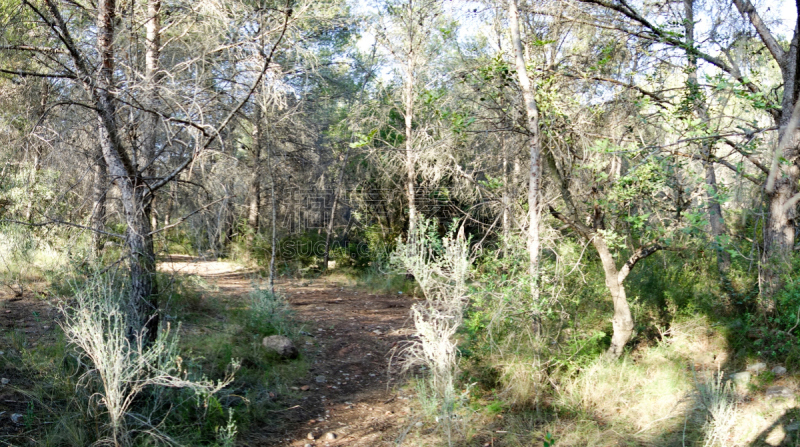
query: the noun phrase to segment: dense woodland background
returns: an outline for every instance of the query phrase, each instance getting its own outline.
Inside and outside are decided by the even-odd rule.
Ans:
[[[156,264],[172,255],[231,260],[250,267],[265,279],[262,320],[245,327],[262,335],[298,335],[280,294],[280,282],[348,275],[362,287],[409,294],[415,335],[393,357],[392,374],[405,370],[436,427],[434,442],[482,446],[487,437],[469,429],[503,412],[498,445],[759,445],[784,420],[783,446],[797,442],[795,375],[800,369],[800,285],[796,214],[800,197],[800,74],[798,5],[778,0],[504,0],[490,1],[398,0],[200,0],[3,0],[0,9],[0,277],[11,298],[39,289],[61,304],[62,349],[42,355],[55,365],[76,360],[86,386],[97,375],[94,419],[80,441],[58,439],[44,415],[28,440],[9,435],[10,442],[55,445],[100,442],[122,445],[235,443],[235,431],[279,417],[216,400],[224,416],[194,439],[180,424],[200,424],[206,413],[183,414],[179,422],[153,409],[148,420],[130,416],[153,404],[153,394],[124,401],[115,414],[108,382],[118,380],[119,395],[165,385],[210,394],[234,381],[231,367],[195,364],[193,384],[152,378],[155,370],[180,379],[182,365],[167,329],[172,303],[192,288],[158,272]],[[105,375],[88,334],[94,326],[102,345],[115,330],[124,361],[146,363],[137,380]],[[43,366],[22,355],[13,367],[47,382]],[[734,386],[727,377],[763,361],[768,370]],[[50,408],[83,406],[55,393]],[[779,405],[764,391],[785,386]],[[285,360],[261,359],[256,368],[272,368]]]

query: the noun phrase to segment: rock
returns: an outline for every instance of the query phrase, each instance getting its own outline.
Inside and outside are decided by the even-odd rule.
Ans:
[[[276,335],[266,337],[262,340],[262,344],[267,351],[275,354],[282,358],[291,359],[297,358],[299,354],[298,350],[290,339],[284,336]]]
[[[417,428],[422,428],[424,425],[425,424],[421,421],[420,421],[415,424],[416,429]]]
[[[777,397],[784,397],[789,398],[794,396],[794,392],[787,387],[781,386],[774,386],[767,388],[766,395],[768,398]]]
[[[316,438],[316,437],[313,432],[309,432],[307,435],[307,439],[311,440],[315,440]]]
[[[318,383],[325,383],[326,381],[326,377],[323,375],[319,375],[315,377],[315,381]]]
[[[305,447],[313,447],[313,445],[309,443],[308,443],[303,446]]]
[[[779,365],[774,367],[771,371],[771,372],[777,376],[782,376],[786,374],[788,370],[784,367]]]
[[[325,439],[328,440],[333,440],[337,439],[337,435],[336,434],[332,432],[328,432],[325,436]]]
[[[765,363],[761,362],[750,365],[745,369],[749,372],[753,373],[758,374],[761,372],[766,370],[767,366]]]
[[[741,386],[745,385],[749,382],[751,377],[751,373],[747,371],[743,371],[731,375],[730,378],[737,386]]]
[[[308,391],[310,388],[310,386],[308,385],[304,385],[300,387],[300,390],[304,391]]]
[[[21,424],[23,421],[24,416],[21,414],[15,413],[10,416],[11,421],[15,424]]]
[[[10,382],[11,381],[7,378],[4,378],[0,379],[0,384],[5,385],[9,384]]]

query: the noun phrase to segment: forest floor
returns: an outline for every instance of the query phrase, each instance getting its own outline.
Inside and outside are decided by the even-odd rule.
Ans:
[[[417,443],[431,430],[414,417],[416,411],[412,409],[412,395],[388,374],[388,365],[393,348],[410,334],[408,317],[413,298],[402,294],[376,294],[357,288],[352,280],[333,275],[312,280],[283,280],[276,282],[276,289],[289,301],[305,334],[295,341],[308,365],[308,374],[304,377],[296,377],[289,387],[292,393],[280,400],[288,408],[274,412],[276,423],[261,427],[251,427],[240,439],[244,446],[365,446],[401,445],[406,434],[413,431]],[[196,275],[215,286],[215,293],[203,299],[225,298],[226,307],[246,303],[254,283],[254,274],[233,263],[174,257],[159,268],[176,273]]]

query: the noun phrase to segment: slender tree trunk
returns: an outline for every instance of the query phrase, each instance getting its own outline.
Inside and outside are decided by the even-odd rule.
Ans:
[[[177,182],[171,182],[169,187],[169,191],[166,203],[164,207],[164,214],[163,225],[166,227],[170,225],[171,221],[172,209],[176,201],[176,195],[177,193],[176,188]]]
[[[502,217],[502,235],[503,239],[502,246],[502,254],[504,258],[508,256],[508,246],[510,234],[510,190],[508,170],[508,153],[506,137],[502,136],[501,144],[502,146],[502,171],[503,191],[502,204],[503,208]]]
[[[252,248],[254,243],[255,236],[259,228],[259,209],[261,198],[261,155],[262,133],[262,115],[260,105],[255,105],[252,151],[252,176],[248,188],[248,214],[247,223],[248,227],[247,240],[248,247]]]
[[[276,223],[277,223],[276,206],[274,169],[272,162],[272,148],[270,144],[267,149],[267,161],[270,178],[270,189],[271,211],[271,254],[269,268],[269,281],[270,293],[274,295],[275,291],[274,287],[275,273],[275,264],[277,248]]]
[[[408,220],[408,230],[409,240],[412,240],[416,226],[417,220],[417,212],[415,200],[415,186],[416,176],[415,167],[416,156],[413,145],[413,131],[412,126],[413,122],[414,104],[413,90],[415,79],[414,74],[416,62],[415,57],[414,38],[413,33],[415,27],[409,26],[410,32],[408,60],[406,66],[406,74],[404,82],[405,130],[406,145],[405,149],[406,177],[406,192],[409,210]],[[409,14],[413,21],[413,16],[410,1],[409,4]]]
[[[324,256],[323,269],[327,269],[328,267],[330,243],[331,237],[333,230],[339,197],[339,190],[343,180],[350,152],[350,147],[348,147],[347,151],[346,151],[338,180],[334,190],[334,194],[330,218],[327,226]]]
[[[539,127],[539,114],[532,86],[527,72],[520,32],[519,17],[516,0],[508,0],[509,17],[512,43],[514,47],[516,68],[518,79],[524,100],[529,137],[530,161],[528,202],[529,225],[527,239],[527,246],[529,253],[529,273],[531,277],[531,294],[535,301],[539,296],[539,286],[538,282],[539,270],[539,257],[540,243],[539,228],[540,220],[539,203],[541,176],[541,153]]]
[[[161,0],[147,0],[147,20],[145,26],[146,33],[145,44],[145,103],[153,111],[145,112],[141,152],[137,157],[140,172],[144,175],[145,179],[153,179],[156,175],[156,166],[155,161],[156,155],[157,129],[159,122],[159,117],[155,111],[159,104],[159,85],[163,76],[160,70],[160,16]],[[145,211],[150,217],[151,230],[155,231],[157,227],[157,222],[155,210],[155,196],[145,204]]]
[[[115,120],[116,109],[112,93],[114,64],[114,46],[115,0],[100,0],[98,4],[97,27],[98,54],[102,58],[94,92],[99,124],[100,145],[108,168],[108,172],[119,189],[123,212],[127,224],[126,243],[129,251],[130,285],[130,312],[132,317],[128,335],[133,337],[145,330],[143,336],[148,343],[153,341],[157,335],[158,315],[157,288],[155,278],[155,256],[149,217],[149,200],[146,195],[148,190],[121,145]]]
[[[92,250],[93,256],[98,257],[102,249],[104,239],[102,235],[99,231],[105,231],[106,213],[106,196],[108,188],[108,179],[106,162],[99,147],[94,160],[93,168],[92,195],[92,211],[90,219],[90,227],[96,231],[92,231]]]

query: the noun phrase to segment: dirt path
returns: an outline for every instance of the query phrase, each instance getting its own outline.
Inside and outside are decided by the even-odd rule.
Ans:
[[[409,396],[398,390],[387,375],[387,364],[392,347],[408,336],[407,320],[412,299],[402,294],[371,294],[347,285],[344,280],[319,279],[314,281],[281,281],[275,285],[287,297],[308,335],[295,341],[310,365],[308,377],[298,379],[292,388],[300,395],[294,407],[278,415],[286,428],[280,434],[266,428],[261,434],[256,429],[242,440],[243,445],[254,446],[370,446],[395,445],[409,427],[414,427],[416,422],[411,412]],[[219,294],[228,297],[246,297],[252,287],[250,275],[233,264],[213,261],[197,261],[173,258],[172,262],[163,264],[162,269],[198,275],[219,287]]]

